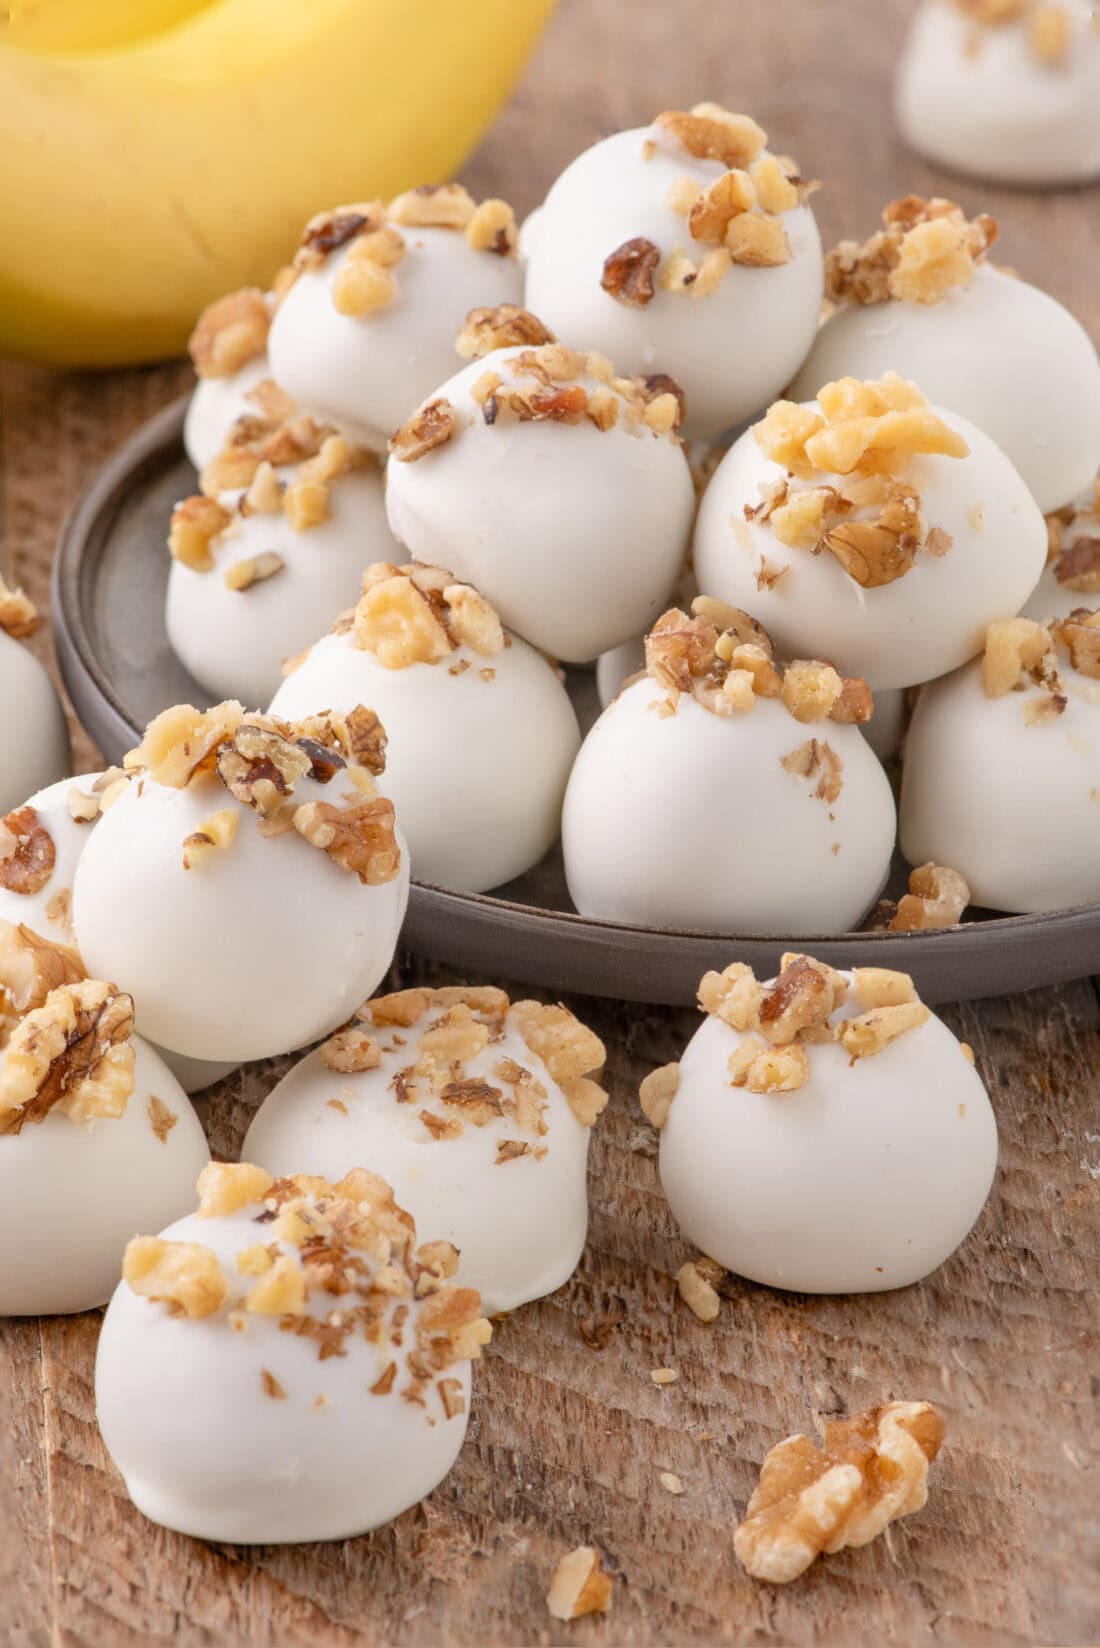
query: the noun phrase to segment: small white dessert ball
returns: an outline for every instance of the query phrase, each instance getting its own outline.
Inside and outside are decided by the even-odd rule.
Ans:
[[[0,812],[6,812],[18,805],[28,794],[48,785],[67,771],[70,759],[68,734],[59,698],[42,664],[14,635],[6,632],[2,619],[6,592],[0,579],[0,706],[4,706],[0,723]]]
[[[676,666],[653,665],[650,674],[623,690],[586,737],[572,772],[562,813],[565,873],[573,903],[582,915],[649,926],[731,932],[839,932],[857,924],[880,891],[888,871],[895,834],[895,809],[888,779],[857,726],[825,720],[830,698],[834,713],[844,713],[840,679],[828,665],[802,665],[782,679],[767,661],[736,653],[728,675],[737,700],[723,687],[724,665],[712,660],[710,674],[672,686]],[[649,637],[674,646],[681,635],[698,641],[695,665],[713,638],[704,622],[673,613],[660,620],[671,632]],[[796,711],[781,697],[756,696],[749,671],[758,669],[760,691],[785,692]],[[803,702],[799,688],[805,682],[811,695]]]
[[[395,437],[388,466],[386,502],[391,529],[415,559],[442,565],[480,590],[507,625],[539,649],[567,662],[586,662],[648,627],[657,617],[682,566],[695,508],[690,469],[675,430],[680,411],[674,392],[661,380],[653,397],[641,381],[615,379],[606,360],[550,344],[494,349],[446,381]]]
[[[775,1046],[776,1019],[761,1034],[758,1018],[720,999],[728,980],[735,996],[750,969],[734,967],[704,979],[700,997],[714,984],[715,1006],[693,1037],[678,1066],[660,1074],[673,1095],[660,1136],[660,1175],[672,1211],[688,1239],[729,1270],[766,1286],[813,1293],[872,1292],[911,1285],[945,1262],[970,1232],[989,1195],[997,1160],[997,1128],[986,1090],[969,1053],[940,1019],[917,1002],[908,976],[871,967],[840,974],[842,1000],[814,1036]],[[806,972],[808,958],[793,958],[779,979],[764,986],[763,1014],[782,1000],[777,987]],[[831,971],[809,961],[812,975]]]
[[[0,1316],[80,1312],[104,1304],[117,1283],[125,1244],[136,1228],[176,1217],[193,1203],[193,1181],[210,1157],[202,1127],[181,1087],[153,1048],[133,1033],[133,1002],[110,985],[80,980],[58,986],[15,1024],[0,1051],[0,1235],[7,1257],[0,1280]],[[78,1050],[66,1064],[66,1050],[79,1035],[98,1036],[86,1067]]]
[[[942,0],[921,0],[898,64],[895,99],[897,119],[904,141],[927,158],[950,169],[999,183],[1046,186],[1080,183],[1100,175],[1100,126],[1095,115],[1100,97],[1100,40],[1089,0],[1066,0],[1054,7],[1022,0],[1005,19],[984,24],[975,18],[975,7]]]
[[[825,656],[865,678],[874,689],[909,686],[955,668],[979,651],[989,621],[1024,604],[1042,572],[1048,537],[1043,517],[1020,476],[988,436],[960,415],[929,407],[915,387],[888,373],[877,385],[847,379],[821,388],[818,403],[776,403],[764,421],[740,437],[723,460],[703,498],[695,533],[694,560],[700,587],[714,597],[751,609],[787,656]],[[851,464],[843,470],[817,468],[815,452],[826,462]],[[896,438],[903,447],[881,450],[875,443]],[[840,409],[825,425],[820,406]],[[858,408],[877,405],[881,408],[864,416]]]
[[[309,224],[297,260],[298,276],[281,301],[269,338],[270,363],[276,382],[300,404],[330,419],[373,450],[384,451],[390,435],[426,395],[453,370],[454,340],[471,307],[522,302],[522,270],[516,254],[517,233],[512,212],[501,200],[475,204],[459,184],[409,191],[383,210],[376,205],[339,208]]]
[[[984,658],[920,690],[907,738],[900,811],[900,847],[913,865],[932,860],[955,867],[968,882],[974,905],[1017,913],[1053,911],[1100,900],[1100,613],[1071,617],[1047,628],[1023,618],[992,625]]]
[[[393,549],[386,521],[382,471],[372,456],[358,468],[359,457],[340,436],[329,434],[315,457],[279,470],[264,461],[247,490],[219,491],[217,498],[196,496],[176,506],[169,543],[173,556],[166,598],[166,626],[171,647],[192,676],[213,698],[236,697],[247,703],[265,703],[278,686],[283,662],[309,644],[340,609],[355,600],[363,567]],[[328,480],[313,478],[331,470]]]
[[[305,1542],[353,1537],[388,1522],[431,1492],[452,1468],[465,1436],[470,1399],[470,1362],[490,1336],[475,1290],[451,1281],[459,1257],[445,1241],[418,1246],[414,1225],[376,1175],[357,1169],[335,1187],[314,1178],[276,1181],[251,1165],[209,1168],[200,1181],[200,1208],[153,1236],[136,1237],[126,1249],[123,1276],[104,1317],[96,1361],[96,1412],[103,1439],[136,1507],[153,1521],[197,1538],[234,1543]]]
[[[769,155],[764,132],[749,119],[703,104],[690,113],[663,114],[648,128],[624,131],[601,141],[574,160],[549,190],[528,259],[525,303],[561,336],[606,352],[623,372],[646,374],[661,370],[675,376],[687,396],[685,431],[692,436],[718,433],[748,418],[782,391],[810,349],[817,326],[823,287],[822,247],[794,162]]]
[[[94,974],[136,983],[141,1032],[194,1059],[244,1061],[294,1049],[331,1031],[370,994],[391,963],[407,900],[409,862],[391,808],[355,755],[354,716],[301,729],[275,725],[230,703],[207,714],[180,705],[154,720],[132,762],[132,780],[93,830],[76,867],[72,917],[80,953]]]
[[[395,805],[419,880],[476,892],[499,886],[538,862],[559,837],[562,795],[581,740],[576,715],[559,674],[541,653],[502,629],[495,611],[472,589],[438,568],[380,563],[369,568],[354,616],[314,645],[283,682],[271,705],[270,714],[292,720],[369,703],[387,729],[386,793]]]
[[[410,989],[366,1004],[356,1024],[309,1055],[283,1078],[256,1113],[242,1152],[275,1175],[297,1169],[334,1179],[356,1162],[370,1161],[423,1229],[430,1228],[460,1250],[463,1281],[479,1290],[487,1313],[505,1312],[556,1290],[572,1275],[583,1252],[587,1229],[586,1166],[590,1131],[607,1098],[588,1073],[603,1066],[602,1043],[564,1008],[510,1000],[496,988]]]
[[[1043,512],[1061,508],[1093,480],[1100,451],[1100,360],[1091,339],[1075,318],[1047,292],[983,263],[968,284],[952,286],[936,301],[845,303],[823,324],[809,357],[789,390],[792,400],[811,401],[823,385],[846,375],[872,380],[891,370],[917,380],[930,401],[968,419],[988,436],[1013,463]]]
[[[1096,481],[1076,504],[1048,518],[1050,545],[1047,564],[1031,596],[1022,609],[1022,615],[1041,621],[1064,617],[1079,606],[1095,606],[1100,597],[1100,481]]]

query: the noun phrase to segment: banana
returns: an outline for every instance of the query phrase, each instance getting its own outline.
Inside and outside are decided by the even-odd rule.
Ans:
[[[291,252],[304,221],[320,207],[340,200],[391,196],[409,185],[446,178],[461,163],[508,94],[553,7],[552,0],[142,0],[12,0],[0,26],[0,350],[58,365],[125,365],[179,353],[198,312],[218,294],[246,284],[265,285]]]

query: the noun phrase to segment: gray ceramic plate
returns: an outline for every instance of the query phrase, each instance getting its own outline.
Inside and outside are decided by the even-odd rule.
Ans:
[[[931,1002],[1019,991],[1100,971],[1100,905],[1035,916],[978,918],[944,932],[900,935],[862,934],[823,938],[802,932],[770,937],[653,930],[578,917],[571,909],[559,858],[553,855],[533,871],[489,897],[414,883],[403,943],[480,979],[517,978],[545,988],[668,1004],[691,1004],[702,972],[741,958],[765,976],[775,971],[782,950],[804,950],[837,965],[877,965],[912,972],[925,999]],[[71,517],[59,546],[54,579],[55,640],[62,673],[79,715],[107,758],[116,760],[139,739],[139,729],[163,707],[179,701],[201,702],[204,694],[170,652],[162,616],[169,561],[163,545],[172,504],[195,489],[195,475],[182,450],[183,403],[166,408],[118,453]],[[576,672],[570,686],[584,725],[590,724],[597,708],[591,673]]]

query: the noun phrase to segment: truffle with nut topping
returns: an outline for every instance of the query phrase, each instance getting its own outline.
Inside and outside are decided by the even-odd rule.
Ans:
[[[1018,610],[1035,586],[1046,558],[1047,532],[1041,515],[1021,477],[988,436],[963,417],[931,406],[916,386],[890,372],[875,383],[847,377],[821,387],[816,402],[779,401],[733,445],[713,476],[700,508],[694,543],[695,573],[706,592],[754,611],[786,654],[818,653],[865,677],[873,689],[910,686],[955,668],[980,651],[986,625],[1001,613]]]
[[[371,1161],[421,1226],[452,1242],[462,1255],[462,1278],[480,1291],[486,1312],[506,1311],[558,1289],[571,1277],[583,1251],[587,1228],[586,1166],[590,1131],[607,1101],[595,1079],[605,1061],[603,1043],[564,1007],[517,1000],[490,986],[406,990],[365,1003],[353,1022],[291,1069],[262,1105],[247,1134],[242,1153],[276,1174],[291,1165],[332,1178],[357,1161]]]
[[[698,993],[705,1016],[679,1062],[654,1071],[641,1085],[641,1107],[660,1130],[660,1175],[671,1210],[689,1239],[726,1269],[768,1286],[814,1293],[872,1292],[910,1285],[947,1261],[977,1220],[990,1189],[996,1164],[997,1136],[993,1110],[969,1049],[919,999],[909,975],[870,966],[841,972],[803,955],[785,955],[779,976],[763,983],[741,962],[703,976]]]
[[[14,807],[28,794],[53,782],[67,770],[70,757],[68,735],[60,702],[44,668],[24,643],[39,626],[36,608],[21,590],[9,587],[0,575],[0,706],[4,706],[0,731],[0,812]]]
[[[343,711],[359,703],[370,703],[388,731],[386,791],[395,804],[420,880],[476,892],[501,885],[539,861],[558,837],[563,791],[580,742],[576,715],[558,673],[542,654],[503,628],[494,609],[472,588],[438,567],[376,563],[364,574],[364,591],[356,607],[292,666],[272,702],[271,714],[293,719],[328,709]]]
[[[276,290],[266,293],[250,287],[227,295],[210,304],[200,317],[188,343],[198,382],[187,407],[183,433],[185,450],[199,472],[229,443],[235,425],[267,414],[276,401],[289,413],[293,403],[274,385],[267,356],[267,338],[270,322],[289,272],[276,281]]]
[[[690,469],[677,433],[683,406],[679,387],[662,373],[647,380],[618,377],[606,357],[564,347],[526,310],[473,312],[459,345],[474,358],[410,416],[391,442],[386,495],[390,527],[414,558],[448,567],[457,578],[474,584],[509,626],[534,646],[566,662],[586,662],[647,627],[657,617],[683,564],[695,504]],[[532,339],[497,347],[500,338]]]
[[[1074,503],[1047,516],[1048,540],[1047,564],[1032,594],[1021,610],[1023,615],[1044,622],[1053,618],[1063,618],[1079,606],[1094,606],[1100,603],[1100,477],[1097,477]]]
[[[900,811],[900,847],[912,864],[934,857],[957,868],[966,879],[975,905],[1008,912],[1042,912],[1100,901],[1100,610],[1083,606],[1045,625],[1021,616],[990,624],[983,655],[959,671],[920,690],[907,740]]]
[[[35,793],[0,819],[0,919],[25,926],[54,943],[72,944],[72,890],[77,863],[94,823],[127,786],[128,778],[120,768],[63,780]],[[234,1062],[197,1060],[159,1047],[157,1051],[187,1093],[199,1092],[236,1068]]]
[[[1100,361],[1091,339],[1073,316],[1046,292],[993,265],[986,254],[996,237],[997,223],[983,213],[969,222],[951,201],[910,196],[891,202],[883,212],[884,226],[865,242],[843,241],[826,256],[827,292],[838,306],[820,329],[810,355],[788,392],[793,401],[811,400],[823,385],[845,374],[868,380],[891,370],[916,379],[931,402],[965,416],[995,442],[1016,467],[1043,511],[1058,510],[1093,481],[1100,447]]]
[[[103,1321],[96,1364],[96,1412],[103,1439],[137,1508],[154,1521],[194,1537],[234,1543],[283,1543],[346,1538],[385,1524],[432,1491],[451,1469],[466,1435],[471,1395],[470,1365],[491,1335],[476,1290],[464,1284],[453,1245],[418,1229],[380,1176],[356,1166],[333,1185],[312,1174],[274,1179],[257,1166],[213,1164],[200,1176],[198,1211],[127,1245],[120,1282]]]
[[[363,566],[394,547],[386,522],[381,470],[375,457],[308,415],[283,417],[277,409],[270,420],[252,418],[237,425],[230,441],[201,473],[202,492],[178,503],[172,515],[168,543],[172,561],[166,600],[166,624],[172,648],[197,682],[214,698],[233,696],[253,704],[266,703],[279,684],[282,663],[312,641],[338,611],[356,596]]]
[[[896,116],[903,139],[923,156],[952,170],[990,181],[1039,187],[1081,183],[1100,175],[1100,129],[1095,114],[1100,95],[1100,32],[1090,0],[920,0],[898,65],[895,94]]]
[[[501,200],[474,201],[459,183],[413,189],[391,201],[344,206],[319,215],[307,225],[295,261],[296,277],[281,301],[269,335],[270,362],[277,382],[303,406],[308,406],[377,451],[384,452],[388,438],[419,401],[453,369],[453,339],[471,307],[521,302],[523,275],[516,253],[517,231],[511,208]]]
[[[187,1097],[155,1049],[134,1033],[133,998],[112,984],[86,978],[77,952],[0,918],[0,1236],[6,1257],[0,1279],[0,1315],[71,1313],[103,1305],[117,1282],[123,1247],[135,1228],[171,1219],[192,1204],[194,1177],[210,1158],[203,1131]]]
[[[179,705],[150,722],[141,745],[125,759],[130,783],[93,830],[76,867],[72,921],[80,950],[91,970],[108,977],[139,981],[139,1027],[160,1044],[198,1059],[243,1061],[294,1049],[340,1025],[379,981],[391,962],[408,895],[408,861],[391,802],[379,792],[374,775],[384,770],[384,732],[373,713],[358,706],[344,715],[315,717],[293,724],[249,712],[231,701],[204,713]]]
[[[585,151],[560,175],[547,196],[528,257],[526,303],[560,334],[607,352],[622,371],[642,374],[660,370],[673,374],[687,395],[685,431],[692,435],[715,435],[740,423],[779,393],[799,367],[814,338],[822,293],[822,249],[813,213],[806,201],[811,188],[794,160],[768,151],[766,134],[750,117],[702,103],[690,111],[665,111],[647,128],[619,132]]]
[[[646,640],[647,673],[617,697],[587,735],[571,774],[563,811],[563,847],[567,881],[576,909],[587,916],[668,928],[764,933],[841,931],[858,923],[885,883],[895,832],[895,807],[885,772],[858,730],[874,713],[866,682],[841,676],[830,664],[799,659],[785,669],[774,661],[768,634],[744,612],[700,596],[689,615],[675,608],[664,614]]]

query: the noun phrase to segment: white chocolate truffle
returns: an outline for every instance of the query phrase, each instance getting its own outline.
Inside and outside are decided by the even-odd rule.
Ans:
[[[420,1225],[453,1243],[460,1253],[462,1281],[478,1289],[488,1314],[510,1310],[562,1287],[579,1263],[587,1232],[586,1165],[590,1130],[607,1098],[588,1074],[604,1064],[603,1044],[564,1008],[509,1000],[500,989],[456,987],[442,990],[412,989],[365,1004],[358,1023],[312,1053],[285,1076],[257,1112],[243,1146],[243,1155],[278,1175],[295,1162],[300,1170],[333,1178],[357,1161],[371,1161]]]
[[[996,235],[996,222],[985,215],[969,223],[950,201],[911,197],[890,203],[883,215],[886,226],[863,245],[844,241],[826,257],[827,292],[841,306],[824,322],[806,362],[788,392],[793,400],[811,400],[822,385],[846,375],[869,380],[891,370],[918,381],[929,400],[977,424],[1014,464],[1043,511],[1058,510],[1093,481],[1100,449],[1100,359],[1086,331],[1060,303],[1038,288],[980,260]]]
[[[562,816],[566,879],[576,908],[583,915],[650,926],[735,933],[838,932],[855,925],[878,895],[887,875],[895,834],[895,807],[884,771],[856,726],[825,718],[830,713],[851,722],[871,708],[864,682],[843,681],[829,665],[802,664],[782,675],[771,665],[762,631],[743,645],[738,631],[753,636],[744,614],[713,622],[671,611],[647,640],[650,674],[623,691],[587,735],[571,775]]]
[[[898,64],[895,102],[902,138],[920,154],[947,168],[995,182],[1039,186],[1079,183],[1100,175],[1100,126],[1095,115],[1100,97],[1100,39],[1089,0],[1062,0],[1055,6],[1032,0],[989,8],[991,21],[983,23],[980,7],[941,0],[921,0]]]
[[[443,1241],[419,1246],[413,1223],[378,1176],[358,1168],[334,1188],[315,1178],[276,1181],[248,1164],[210,1167],[200,1180],[200,1209],[152,1237],[137,1237],[127,1246],[122,1280],[105,1315],[96,1362],[96,1410],[103,1439],[137,1508],[153,1521],[195,1537],[233,1543],[303,1542],[351,1537],[386,1523],[429,1493],[450,1471],[465,1436],[470,1398],[470,1363],[490,1336],[475,1290],[451,1282],[459,1256]]]
[[[380,796],[362,760],[380,770],[383,733],[369,711],[291,728],[226,703],[205,714],[179,705],[151,723],[141,747],[128,758],[132,780],[92,832],[76,868],[72,916],[79,950],[91,971],[115,979],[140,981],[139,1027],[157,1042],[196,1059],[245,1061],[300,1047],[342,1023],[379,982],[392,958],[407,899],[409,865],[390,802]]]
[[[266,703],[279,684],[282,662],[309,644],[340,609],[355,599],[363,566],[393,548],[385,517],[382,472],[375,459],[350,447],[343,438],[307,419],[293,421],[292,429],[304,431],[305,441],[290,440],[289,450],[305,460],[276,467],[258,454],[289,435],[287,425],[262,440],[256,448],[230,445],[204,472],[204,485],[215,495],[187,498],[173,513],[169,544],[173,558],[166,599],[166,623],[170,645],[191,674],[215,698],[236,696],[249,703]],[[226,491],[218,484],[222,478],[242,483]]]
[[[32,792],[55,781],[69,766],[69,739],[59,698],[43,666],[21,642],[37,628],[37,615],[32,604],[21,591],[9,589],[0,576],[0,706],[4,706],[0,728],[0,813],[7,812]]]
[[[1052,911],[1100,900],[1100,613],[1064,619],[1047,629],[1026,618],[992,624],[985,655],[954,674],[921,689],[907,738],[900,812],[900,845],[911,864],[933,859],[956,867],[969,883],[973,904],[1018,913]]]
[[[522,301],[522,270],[515,253],[517,234],[511,210],[501,201],[486,201],[478,208],[460,184],[409,191],[383,210],[376,204],[338,208],[309,224],[296,260],[298,276],[283,298],[270,330],[269,353],[275,379],[297,402],[332,420],[373,450],[384,451],[389,437],[416,404],[453,370],[455,336],[471,307]]]
[[[0,1035],[0,1236],[7,1256],[0,1282],[0,1316],[78,1312],[104,1304],[117,1283],[125,1241],[142,1225],[176,1217],[193,1202],[193,1183],[210,1154],[198,1119],[181,1088],[154,1049],[133,1033],[133,1003],[113,986],[83,979],[73,951],[63,962],[37,939],[30,949],[25,933],[0,921],[0,1003],[5,999],[4,983],[25,987],[27,1005]],[[54,977],[68,980],[50,990]]]
[[[1034,591],[1022,609],[1022,615],[1041,621],[1064,617],[1078,607],[1095,606],[1100,599],[1100,483],[1099,479],[1076,504],[1048,518],[1049,547],[1047,564]]]
[[[472,892],[499,886],[538,862],[558,838],[563,792],[581,740],[575,712],[556,670],[539,652],[503,630],[495,612],[474,590],[438,568],[380,563],[369,568],[355,613],[314,646],[283,682],[271,705],[271,714],[292,720],[369,703],[388,732],[385,791],[395,805],[419,879]]]
[[[693,553],[700,586],[714,597],[752,609],[787,656],[824,655],[865,678],[874,689],[908,686],[954,669],[981,649],[986,625],[1005,611],[1018,611],[1035,586],[1046,558],[1047,533],[1041,514],[1021,478],[990,438],[961,416],[930,407],[914,386],[889,373],[877,385],[846,378],[820,389],[818,403],[777,402],[762,422],[740,437],[720,465],[700,505]]]
[[[768,154],[765,135],[753,120],[702,104],[690,114],[663,114],[648,128],[619,132],[584,152],[560,175],[547,196],[528,261],[525,303],[561,336],[607,353],[624,373],[672,373],[687,395],[685,432],[693,436],[719,433],[751,416],[783,390],[810,348],[817,326],[823,287],[822,247],[794,161]]]
[[[744,966],[705,976],[699,994],[708,1015],[679,1061],[656,1079],[673,1093],[660,1137],[660,1175],[672,1211],[687,1237],[726,1268],[765,1286],[815,1293],[871,1292],[911,1285],[945,1262],[970,1232],[988,1196],[996,1167],[997,1135],[994,1114],[971,1055],[939,1018],[918,1002],[908,975],[868,967],[838,974],[804,957],[788,957],[781,978],[761,987]],[[798,1015],[807,1027],[798,1037],[783,1025]],[[832,1012],[821,978],[837,981]]]
[[[586,662],[649,626],[659,614],[683,562],[695,506],[690,469],[675,431],[680,413],[674,386],[614,378],[606,360],[548,344],[530,349],[501,347],[474,361],[441,387],[394,437],[388,469],[386,502],[391,529],[415,559],[442,565],[480,590],[506,624],[533,645],[566,662]]]

